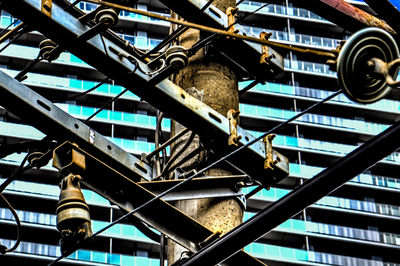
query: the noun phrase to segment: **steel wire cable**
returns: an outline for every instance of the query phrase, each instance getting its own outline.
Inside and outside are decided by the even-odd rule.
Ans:
[[[106,79],[100,82],[91,88],[83,92],[75,94],[71,96],[66,97],[63,99],[51,101],[54,103],[58,103],[70,100],[73,100],[83,96],[95,90],[104,84],[109,80],[107,77]]]
[[[260,140],[269,134],[281,129],[289,124],[293,121],[308,113],[314,109],[318,107],[324,103],[332,99],[342,93],[342,90],[340,89],[329,96],[305,109],[305,110],[297,114],[291,118],[274,127],[261,135],[259,137],[255,138],[244,145],[238,148],[224,156],[221,157],[215,161],[189,177],[168,189],[146,202],[129,212],[122,216],[116,220],[93,234],[92,236],[77,243],[75,249],[71,251],[67,254],[60,256],[50,263],[48,266],[54,265],[66,256],[67,256],[79,248],[83,244],[94,239],[98,235],[120,222],[129,216],[139,211],[152,203],[185,184],[189,182],[193,179],[203,174],[203,172],[207,171],[236,154]]]
[[[15,41],[25,33],[26,33],[26,27],[24,26],[21,30],[16,33],[13,38],[9,40],[9,41],[5,46],[0,49],[0,53],[1,53],[7,48]]]
[[[101,107],[91,115],[85,120],[84,119],[84,123],[86,123],[88,122],[99,113],[102,111],[109,105],[115,101],[128,91],[128,89],[124,89],[123,91],[108,101]]]
[[[0,193],[0,197],[5,203],[13,215],[17,225],[17,237],[16,241],[12,247],[11,248],[7,248],[6,246],[0,244],[0,253],[3,255],[7,253],[12,252],[15,250],[16,250],[20,243],[21,239],[21,223],[17,213],[13,207],[2,193]]]
[[[21,20],[16,19],[0,32],[0,36],[2,36],[5,32],[9,30],[10,26],[11,27],[16,23],[20,21]]]

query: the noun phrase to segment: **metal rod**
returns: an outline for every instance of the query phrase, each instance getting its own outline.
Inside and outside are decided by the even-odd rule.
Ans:
[[[161,49],[167,45],[172,41],[179,36],[189,28],[185,26],[181,26],[165,38],[155,47],[151,50],[145,54],[141,57],[142,60],[148,57],[152,54],[159,51]]]
[[[23,81],[22,80],[27,73],[34,67],[36,67],[34,66],[40,62],[43,59],[39,56],[32,60],[31,60],[27,66],[17,74],[14,78],[15,79],[19,81]]]
[[[258,80],[254,80],[254,81],[246,86],[246,87],[239,91],[239,97],[246,93],[247,91],[251,89],[259,83],[259,81]]]
[[[5,40],[11,35],[19,30],[25,26],[25,24],[23,23],[21,23],[15,27],[0,37],[0,43],[1,43]]]
[[[156,149],[148,154],[147,156],[146,154],[146,159],[148,160],[155,155],[155,154],[164,149],[168,146],[173,142],[181,137],[185,134],[190,131],[188,128],[186,128],[174,136],[169,139]]]
[[[101,0],[84,0],[88,2],[106,6],[115,8],[146,16],[170,22],[171,23],[182,25],[193,28],[208,32],[215,33],[225,36],[241,39],[260,44],[264,45],[268,45],[273,47],[282,48],[287,50],[299,52],[307,54],[313,54],[330,58],[336,58],[337,51],[333,50],[329,52],[325,52],[317,50],[311,49],[305,49],[275,42],[267,40],[260,39],[255,37],[242,35],[227,31],[193,23],[164,16],[124,6],[108,2]]]
[[[341,90],[336,92],[317,103],[309,107],[302,112],[294,116],[290,119],[269,130],[257,138],[238,148],[226,155],[222,157],[200,170],[201,171],[196,172],[182,181],[159,194],[155,197],[151,199],[134,209],[119,218],[113,222],[104,227],[95,233],[88,239],[86,239],[77,244],[75,250],[79,248],[81,244],[95,238],[95,237],[121,221],[127,217],[141,210],[162,197],[191,181],[193,179],[200,176],[200,175],[236,154],[247,147],[253,144],[260,139],[277,130],[280,129],[315,108],[319,106],[340,94]],[[64,255],[61,255],[49,264],[48,266],[54,265],[55,264],[64,258]]]
[[[335,163],[282,198],[273,203],[246,222],[237,227],[195,254],[187,260],[175,266],[215,265],[228,258],[247,245],[257,240],[283,222],[297,214],[305,208],[331,193],[353,178],[372,166],[382,159],[389,155],[400,147],[400,122],[397,122],[388,129],[376,136]]]

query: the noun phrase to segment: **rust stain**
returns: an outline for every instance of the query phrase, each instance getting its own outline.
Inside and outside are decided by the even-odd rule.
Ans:
[[[359,21],[367,26],[376,27],[383,29],[387,31],[392,34],[397,35],[396,31],[395,31],[384,21],[358,8],[342,0],[319,0],[323,3],[334,8],[339,11],[348,16]]]

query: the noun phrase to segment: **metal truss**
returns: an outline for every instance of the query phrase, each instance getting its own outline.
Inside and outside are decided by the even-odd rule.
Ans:
[[[72,141],[76,144],[67,142],[56,149],[53,163],[61,172],[66,174],[70,173],[79,174],[84,177],[82,182],[92,190],[106,198],[127,212],[157,196],[137,182],[150,178],[152,170],[148,165],[118,147],[83,123],[63,111],[46,99],[19,82],[0,71],[0,86],[1,104],[13,113],[45,133],[59,141],[68,140]],[[197,252],[197,245],[214,233],[207,229],[193,219],[163,200],[159,199],[149,206],[134,214],[138,218],[188,249],[193,252]],[[240,252],[230,265],[257,265],[264,265],[244,252]],[[232,193],[226,196],[232,196],[235,185],[244,181],[243,176],[229,181]],[[157,183],[152,190],[157,191]],[[173,219],[173,223],[167,219]]]
[[[87,40],[81,40],[80,36],[91,29],[53,1],[50,17],[41,11],[41,0],[17,0],[3,2],[3,8],[33,27],[60,45],[120,84],[124,86],[157,108],[200,135],[206,146],[212,149],[217,154],[225,154],[236,148],[228,145],[228,139],[231,133],[229,120],[199,100],[190,95],[171,81],[165,79],[153,86],[148,85],[154,77],[135,70],[138,68],[151,72],[146,63],[131,55],[124,49],[125,42],[108,30],[103,36],[98,34]],[[272,171],[264,169],[263,165],[266,158],[266,150],[265,145],[261,140],[243,151],[240,157],[236,156],[231,162],[244,170],[251,176],[256,178],[266,186],[278,182],[289,174],[287,158],[274,150],[273,155],[274,159],[277,163]],[[242,136],[238,145],[244,145],[256,138],[243,129],[237,126],[237,134]]]

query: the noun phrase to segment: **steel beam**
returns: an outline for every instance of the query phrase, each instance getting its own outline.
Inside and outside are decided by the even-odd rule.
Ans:
[[[283,222],[292,217],[308,206],[334,191],[344,184],[396,150],[400,147],[400,122],[397,122],[388,129],[373,138],[314,177],[292,191],[287,195],[268,206],[250,219],[207,246],[182,263],[179,263],[173,266],[181,266],[214,265],[230,257],[242,248],[260,238],[264,235]]]
[[[3,2],[3,8],[60,45],[120,84],[124,86],[160,110],[200,135],[208,148],[213,149],[216,154],[225,154],[236,148],[228,145],[228,139],[230,135],[229,120],[202,102],[193,97],[175,84],[168,80],[164,80],[154,86],[147,86],[148,82],[152,77],[136,70],[134,60],[146,71],[151,71],[145,63],[130,54],[130,60],[123,56],[128,54],[124,46],[124,41],[109,31],[103,36],[97,35],[89,40],[83,40],[78,37],[91,28],[83,24],[53,1],[52,8],[52,17],[47,16],[40,11],[41,0],[15,0]],[[274,150],[274,157],[278,162],[274,170],[264,169],[263,165],[265,158],[265,148],[262,141],[258,141],[253,145],[245,149],[240,155],[232,158],[232,162],[253,177],[257,178],[267,186],[276,183],[288,175],[288,159]],[[255,138],[238,126],[238,134],[242,136],[239,145],[243,145]]]
[[[379,16],[381,18],[387,22],[396,32],[400,32],[400,23],[399,25],[400,17],[400,13],[398,9],[388,0],[364,0]]]
[[[384,21],[352,5],[343,0],[294,0],[294,3],[296,6],[305,8],[325,18],[347,30],[354,32],[366,27],[377,27],[385,30],[392,34],[397,35],[396,31],[392,28]]]
[[[130,154],[104,137],[82,122],[68,114],[46,99],[26,86],[0,71],[0,104],[8,110],[52,138],[59,141],[70,140],[85,148],[101,160],[106,161],[115,169],[128,176],[134,181],[147,180],[151,180],[152,176],[152,168],[134,156]]]
[[[283,71],[284,67],[283,57],[269,46],[268,55],[273,55],[269,64],[259,63],[263,53],[263,49],[262,45],[253,43],[246,41],[222,37],[215,40],[213,44],[217,49],[221,51],[223,56],[227,57],[227,64],[232,65],[232,68],[243,75],[250,73],[254,77],[261,82],[267,81],[273,78]],[[224,30],[229,26],[229,20],[227,15],[212,4],[203,10],[203,8],[208,2],[208,0],[159,0],[165,5],[172,10],[188,21]],[[241,26],[235,23],[234,27],[238,34],[248,36],[252,36]],[[245,72],[240,70],[247,70]],[[228,61],[233,61],[233,63]]]
[[[92,190],[106,198],[126,212],[129,212],[157,196],[139,184],[134,182],[128,177],[123,175],[105,163],[92,156],[84,150],[68,142],[66,142],[55,149],[53,159],[53,165],[63,173],[72,173],[81,175],[83,178],[81,182]],[[213,234],[213,232],[162,199],[158,199],[133,214],[137,218],[164,234],[174,241],[182,245],[192,252],[196,252],[198,245]],[[264,265],[263,263],[244,252],[240,251],[228,261],[228,265],[237,266],[247,265],[252,266],[259,266]],[[231,182],[236,181],[243,180],[244,176],[237,178],[230,178]],[[202,183],[203,180],[196,180],[197,184]],[[210,183],[217,181],[221,182],[221,180],[214,180]],[[161,184],[155,184],[156,187]]]
[[[162,197],[163,200],[170,201],[207,198],[233,198],[235,197],[239,199],[243,205],[243,208],[246,208],[244,194],[241,190],[242,187],[250,186],[254,182],[249,182],[249,177],[245,175],[235,175],[231,176],[206,176],[192,179],[189,183],[184,186],[173,191]],[[138,184],[148,190],[157,195],[185,180],[183,179],[175,179],[173,180],[169,180],[146,182],[139,182]]]

